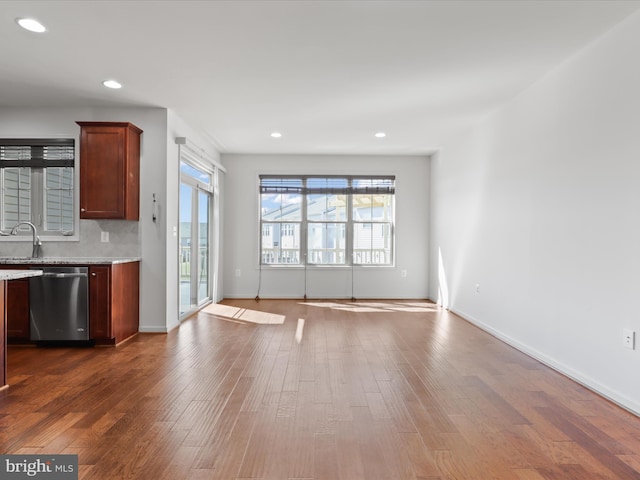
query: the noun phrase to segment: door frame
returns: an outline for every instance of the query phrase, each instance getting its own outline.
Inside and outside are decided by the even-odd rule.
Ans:
[[[217,164],[186,144],[179,144],[178,207],[178,236],[180,228],[180,191],[183,183],[193,188],[193,198],[199,201],[199,192],[205,192],[209,195],[208,226],[209,249],[208,254],[208,298],[201,302],[196,301],[193,308],[191,302],[192,294],[190,300],[190,309],[181,313],[180,293],[181,267],[181,246],[178,240],[177,245],[178,278],[177,299],[179,321],[183,320],[208,304],[216,301],[215,294],[217,290],[218,274],[217,264],[220,238],[220,227],[218,223],[219,196],[218,177],[220,168]],[[182,171],[182,163],[210,175],[210,182],[203,181]],[[193,252],[199,243],[199,226],[197,209],[192,209],[192,224],[195,218],[197,238],[192,239],[191,251],[193,263]],[[197,282],[197,271],[190,271],[192,286],[195,277]],[[198,295],[198,285],[196,285],[196,300]],[[198,255],[196,249],[196,264]]]

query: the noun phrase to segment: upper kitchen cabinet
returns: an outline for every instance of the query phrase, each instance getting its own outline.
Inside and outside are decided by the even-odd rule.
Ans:
[[[81,127],[80,148],[80,219],[112,219],[139,220],[140,148],[140,138],[142,130],[130,123],[124,122],[76,122]]]

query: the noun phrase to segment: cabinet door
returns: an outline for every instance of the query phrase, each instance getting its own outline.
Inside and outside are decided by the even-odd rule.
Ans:
[[[6,386],[6,360],[7,362],[6,353],[6,310],[5,306],[6,292],[6,281],[0,281],[0,387]]]
[[[6,295],[5,302],[6,324],[5,326],[8,343],[21,343],[28,342],[30,337],[29,285],[29,278],[6,281]],[[0,266],[0,270],[12,269],[15,270],[22,270],[29,269],[30,265],[18,265],[4,264]]]
[[[139,220],[139,202],[140,138],[142,130],[132,124],[124,122],[76,122],[81,126],[80,145],[80,218],[93,219],[116,219]]]
[[[80,218],[107,218],[120,219],[125,217],[124,205],[125,185],[125,131],[122,127],[108,126],[82,126],[80,142]]]
[[[89,310],[90,338],[94,339],[98,342],[113,338],[110,319],[111,315],[110,306],[111,302],[110,281],[110,266],[91,266],[89,269]]]
[[[7,282],[6,314],[7,322],[7,338],[9,343],[16,342],[28,341],[30,336],[29,324],[30,320],[29,303],[29,279],[18,279]]]
[[[139,328],[139,262],[128,262],[130,263],[114,264],[111,268],[111,319],[112,331],[116,344],[130,337],[138,332]]]

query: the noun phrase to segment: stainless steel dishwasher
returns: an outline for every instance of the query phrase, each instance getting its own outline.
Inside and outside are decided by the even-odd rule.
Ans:
[[[88,310],[88,267],[48,266],[31,268],[43,270],[43,275],[39,277],[31,277],[30,282],[30,337],[32,341],[41,342],[58,342],[89,341]]]

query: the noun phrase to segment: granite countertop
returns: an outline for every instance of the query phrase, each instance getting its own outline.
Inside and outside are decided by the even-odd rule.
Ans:
[[[85,265],[102,264],[111,265],[124,263],[137,262],[141,261],[141,257],[43,257],[39,258],[23,257],[0,257],[0,264],[11,265],[24,265],[28,264],[39,265],[63,265],[67,264],[80,265]]]
[[[20,279],[21,278],[25,278],[38,276],[42,276],[43,272],[40,270],[0,270],[0,281]]]

